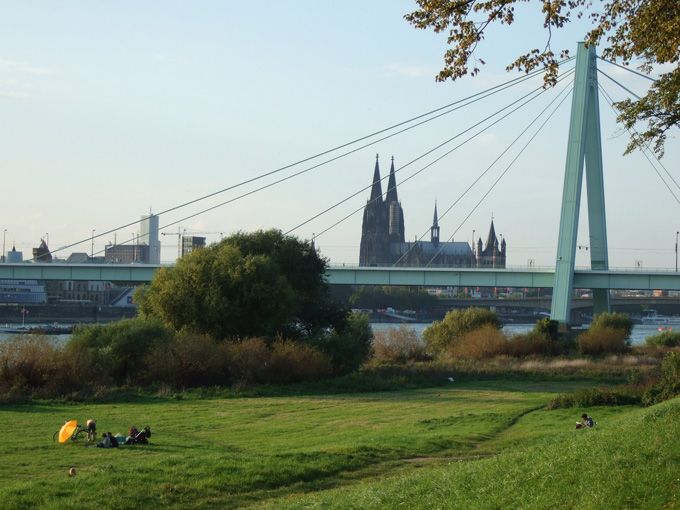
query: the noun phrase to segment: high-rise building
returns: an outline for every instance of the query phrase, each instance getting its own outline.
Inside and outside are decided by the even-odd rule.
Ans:
[[[161,258],[161,245],[159,241],[159,216],[150,213],[149,215],[142,215],[140,222],[140,233],[138,241],[138,245],[145,245],[149,247],[147,257],[141,260],[141,262],[153,264],[160,264]]]
[[[201,248],[206,246],[206,237],[188,236],[186,235],[182,237],[182,247],[181,254],[182,256],[186,255],[190,253],[196,249]]]

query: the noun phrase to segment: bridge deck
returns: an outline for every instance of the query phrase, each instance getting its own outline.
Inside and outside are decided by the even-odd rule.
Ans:
[[[331,266],[327,273],[330,284],[423,286],[543,288],[551,288],[554,282],[554,269],[512,269],[454,268],[348,267]],[[134,283],[149,283],[160,265],[140,264],[52,264],[32,263],[10,264],[0,264],[0,279],[13,279],[103,281]],[[574,274],[573,288],[598,289],[680,290],[680,273],[631,270],[577,270]]]

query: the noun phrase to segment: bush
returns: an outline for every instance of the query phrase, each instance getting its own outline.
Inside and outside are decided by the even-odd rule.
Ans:
[[[646,345],[652,346],[663,347],[674,347],[680,345],[680,333],[671,331],[664,331],[660,333],[646,338]]]
[[[485,309],[472,307],[464,310],[455,310],[447,313],[442,321],[436,321],[423,332],[423,338],[428,354],[435,358],[439,357],[443,352],[448,351],[450,346],[455,343],[461,336],[485,325],[489,325],[496,329],[500,329],[501,325],[500,321],[496,313]]]
[[[373,348],[373,359],[376,361],[387,361],[399,363],[404,363],[408,361],[425,361],[429,359],[426,353],[424,344],[419,334],[412,328],[406,325],[402,325],[397,328],[390,328],[386,330],[376,332],[375,337],[372,344]]]
[[[579,352],[584,355],[598,355],[614,353],[624,353],[629,351],[631,346],[629,336],[625,329],[610,327],[599,327],[595,329],[591,328],[578,336],[575,340],[577,344]]]
[[[519,358],[530,356],[553,356],[559,354],[560,350],[560,346],[556,341],[552,340],[546,335],[532,331],[527,333],[514,335],[508,340],[508,354],[514,357]]]
[[[537,322],[532,331],[532,333],[546,337],[550,340],[558,340],[559,336],[558,334],[559,322],[555,320],[551,320],[549,317],[544,317]]]
[[[130,382],[134,383],[141,382],[144,378],[148,369],[148,354],[155,345],[166,346],[173,337],[173,332],[164,326],[160,320],[152,318],[148,319],[135,318],[125,319],[105,325],[98,324],[77,328],[65,348],[65,356],[74,363],[74,370],[81,375],[87,374],[89,381],[108,384],[112,381],[119,385]]]
[[[649,406],[669,399],[674,397],[680,393],[680,352],[675,352],[667,355],[663,361],[661,371],[661,379],[659,383],[648,388],[643,395],[643,404]]]
[[[177,334],[169,344],[155,346],[149,353],[147,362],[149,369],[148,376],[149,382],[164,383],[174,386],[188,387],[222,385],[229,384],[230,380],[228,365],[228,351],[225,345],[218,343],[209,336],[185,331]]]
[[[545,410],[553,410],[563,408],[585,408],[599,406],[609,406],[640,405],[640,397],[629,394],[624,391],[620,391],[603,388],[591,388],[579,390],[572,394],[565,394],[552,398],[546,406]]]
[[[459,337],[457,341],[444,350],[440,356],[443,359],[478,359],[491,358],[508,353],[508,338],[498,328],[490,324],[485,324]]]
[[[633,321],[628,315],[614,312],[615,313],[609,313],[595,314],[592,322],[589,328],[590,331],[600,331],[608,329],[616,329],[624,331],[627,340],[633,330]]]
[[[367,315],[359,314],[350,314],[341,330],[334,330],[318,334],[305,342],[331,357],[333,364],[334,375],[343,375],[355,371],[371,356],[372,342],[374,335]]]
[[[20,334],[0,343],[0,391],[4,394],[12,390],[16,391],[27,389],[45,388],[50,385],[57,390],[67,386],[70,381],[64,380],[63,376],[68,374],[68,370],[62,370],[64,357],[61,349],[56,345],[54,341],[41,334]]]
[[[249,338],[238,342],[229,342],[225,344],[228,355],[228,364],[231,375],[232,383],[241,386],[269,382],[271,375],[271,368],[270,364],[271,356],[271,352],[263,338]]]
[[[306,381],[318,380],[332,375],[333,367],[330,357],[311,346],[298,343],[288,340],[279,339],[272,346],[272,352],[270,360],[271,368],[271,382],[279,384],[288,384]]]

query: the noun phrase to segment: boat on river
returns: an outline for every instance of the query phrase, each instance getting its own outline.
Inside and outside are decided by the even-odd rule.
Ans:
[[[669,316],[659,315],[656,310],[652,309],[647,309],[649,310],[644,310],[641,319],[641,323],[649,325],[670,326],[676,326],[680,327],[680,316]]]
[[[57,335],[71,334],[75,328],[75,326],[61,326],[56,323],[52,325],[39,325],[25,326],[25,325],[14,327],[7,325],[4,327],[0,327],[0,334],[34,334]]]

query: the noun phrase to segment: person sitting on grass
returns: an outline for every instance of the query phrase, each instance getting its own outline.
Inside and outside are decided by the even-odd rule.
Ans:
[[[97,447],[102,448],[109,448],[111,447],[111,443],[109,437],[105,432],[103,435],[103,439],[99,444],[98,442]]]
[[[109,439],[111,448],[112,447],[113,448],[120,446],[115,436],[113,436],[111,432],[108,432],[107,435]]]
[[[582,416],[583,422],[577,422],[576,429],[585,428],[592,428],[594,424],[593,420],[584,413]]]

